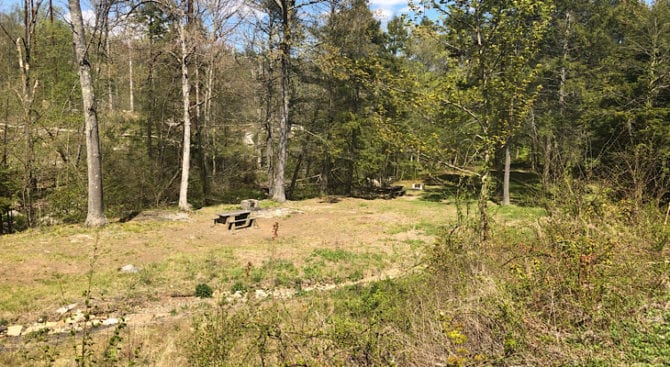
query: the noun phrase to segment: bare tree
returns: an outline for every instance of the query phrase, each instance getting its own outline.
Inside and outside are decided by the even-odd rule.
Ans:
[[[34,174],[34,149],[33,126],[37,118],[34,107],[35,98],[35,94],[39,84],[39,80],[34,78],[31,70],[33,55],[33,37],[35,32],[38,12],[41,5],[41,1],[34,2],[29,0],[24,0],[24,35],[16,40],[16,45],[18,61],[21,77],[21,89],[18,93],[23,111],[23,127],[25,143],[24,154],[24,175],[22,195],[22,204],[28,225],[32,225],[34,221],[33,208],[33,192],[36,185]]]
[[[71,25],[73,33],[73,41],[82,95],[84,113],[87,154],[88,182],[88,208],[86,222],[87,226],[101,226],[106,224],[107,220],[104,214],[102,171],[102,161],[99,138],[96,99],[91,74],[91,66],[89,58],[81,7],[79,0],[68,0],[68,4],[71,18]]]

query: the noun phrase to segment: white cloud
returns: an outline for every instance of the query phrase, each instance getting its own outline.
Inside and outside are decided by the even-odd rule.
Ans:
[[[90,26],[94,26],[96,21],[96,14],[94,10],[82,10],[82,17],[85,25]],[[67,23],[71,23],[71,15],[69,11],[68,11],[63,14],[63,18]]]
[[[380,9],[373,10],[372,13],[373,15],[377,20],[385,22],[392,18],[395,12],[389,9],[385,9],[379,8]]]
[[[373,6],[386,9],[395,8],[399,5],[402,5],[403,7],[407,7],[408,1],[406,0],[373,0],[369,3]]]
[[[380,20],[384,24],[390,20],[394,16],[401,13],[407,9],[408,9],[408,0],[371,0],[370,6],[376,19]]]

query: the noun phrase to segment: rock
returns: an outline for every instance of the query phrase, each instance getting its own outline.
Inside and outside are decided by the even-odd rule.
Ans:
[[[116,318],[109,318],[102,321],[102,325],[105,326],[115,325],[119,323],[119,320]]]
[[[21,325],[12,325],[7,328],[7,335],[10,336],[15,337],[20,336],[23,329],[23,326]]]
[[[127,264],[119,269],[120,272],[125,273],[138,273],[141,269],[131,264]]]
[[[261,209],[259,201],[254,199],[248,199],[246,200],[242,200],[240,205],[243,210],[257,211]]]
[[[30,326],[29,326],[23,331],[23,335],[26,335],[31,333],[38,332],[42,330],[47,328],[45,324],[40,323],[38,324],[34,324]]]
[[[56,310],[56,312],[62,316],[63,315],[68,312],[77,307],[77,305],[75,302],[74,304],[70,304],[66,306],[64,306]]]
[[[261,289],[259,289],[255,291],[255,298],[258,299],[263,299],[268,297],[269,295],[268,293]]]
[[[85,315],[79,310],[77,310],[77,312],[72,316],[66,319],[65,322],[67,324],[75,324],[80,322],[84,320],[85,319]]]

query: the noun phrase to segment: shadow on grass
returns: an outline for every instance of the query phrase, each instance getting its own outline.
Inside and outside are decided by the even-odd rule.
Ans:
[[[423,191],[421,196],[421,200],[433,202],[438,202],[446,200],[454,200],[458,197],[462,200],[468,201],[477,199],[481,187],[481,183],[478,176],[455,173],[445,173],[425,181],[430,187]],[[543,199],[543,194],[540,176],[535,173],[527,171],[512,171],[510,174],[510,198],[513,204],[520,206],[535,206],[542,205]],[[493,190],[491,194],[491,200],[498,202],[502,202],[502,182],[498,182],[498,174],[494,170],[493,174]]]

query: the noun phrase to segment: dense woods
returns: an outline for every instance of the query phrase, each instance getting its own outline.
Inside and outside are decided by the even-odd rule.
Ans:
[[[666,1],[463,1],[414,3],[410,12],[383,23],[374,17],[366,0],[323,1],[255,0],[242,3],[213,0],[133,2],[105,1],[82,5],[89,16],[79,25],[75,11],[79,1],[70,1],[68,10],[41,1],[28,0],[0,14],[2,158],[0,164],[0,207],[3,232],[57,222],[105,223],[105,216],[119,218],[144,208],[178,204],[182,209],[266,195],[278,201],[333,194],[357,195],[369,180],[439,180],[442,173],[455,171],[480,204],[480,238],[487,238],[486,202],[515,203],[508,193],[511,169],[536,175],[542,183],[537,202],[595,190],[632,213],[649,206],[665,211],[670,190],[670,3]],[[102,169],[101,184],[95,181],[96,158]]]

